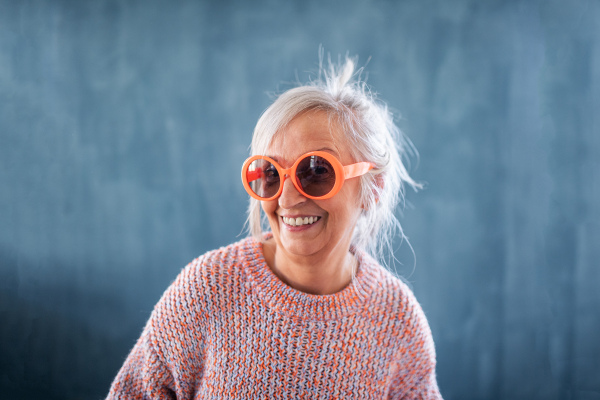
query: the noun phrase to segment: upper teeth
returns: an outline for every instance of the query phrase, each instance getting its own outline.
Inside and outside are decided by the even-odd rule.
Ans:
[[[305,217],[303,218],[299,217],[295,218],[283,217],[283,222],[291,226],[297,226],[309,224],[313,224],[315,222],[320,218],[318,217]]]

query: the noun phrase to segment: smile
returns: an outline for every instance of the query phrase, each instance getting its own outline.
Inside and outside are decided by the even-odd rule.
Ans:
[[[312,217],[303,217],[305,218],[300,217],[292,218],[286,217],[282,217],[283,222],[288,225],[293,226],[311,225],[312,224],[316,222],[321,218],[319,217],[314,217],[310,216]]]

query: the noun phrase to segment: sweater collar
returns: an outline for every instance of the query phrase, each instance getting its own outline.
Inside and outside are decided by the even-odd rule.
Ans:
[[[249,238],[244,241],[244,252],[246,259],[245,263],[248,277],[259,296],[276,312],[296,318],[318,321],[337,319],[356,312],[367,305],[369,299],[374,286],[378,280],[381,267],[374,259],[362,251],[355,251],[354,253],[358,261],[358,271],[352,282],[339,292],[327,295],[316,295],[302,292],[287,285],[279,279],[267,265],[263,253],[262,243],[253,238]]]

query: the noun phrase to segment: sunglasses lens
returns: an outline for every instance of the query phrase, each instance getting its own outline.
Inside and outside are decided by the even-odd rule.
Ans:
[[[328,194],[334,187],[336,180],[335,170],[331,164],[323,157],[312,155],[301,160],[297,167],[296,174],[297,181],[305,193],[311,196],[318,197]]]
[[[269,198],[274,196],[278,192],[280,185],[280,179],[279,174],[275,166],[267,160],[261,159],[257,159],[250,164],[246,172],[247,180],[252,191],[261,198]]]

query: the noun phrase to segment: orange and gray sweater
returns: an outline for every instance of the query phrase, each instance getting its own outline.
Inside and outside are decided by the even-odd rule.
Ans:
[[[409,288],[363,252],[356,252],[359,268],[354,280],[339,293],[323,296],[303,293],[284,284],[266,265],[260,242],[249,238],[230,246],[209,252],[190,263],[166,291],[155,308],[144,330],[112,384],[108,399],[364,399],[441,399],[435,376],[435,351],[429,326],[423,312]]]

